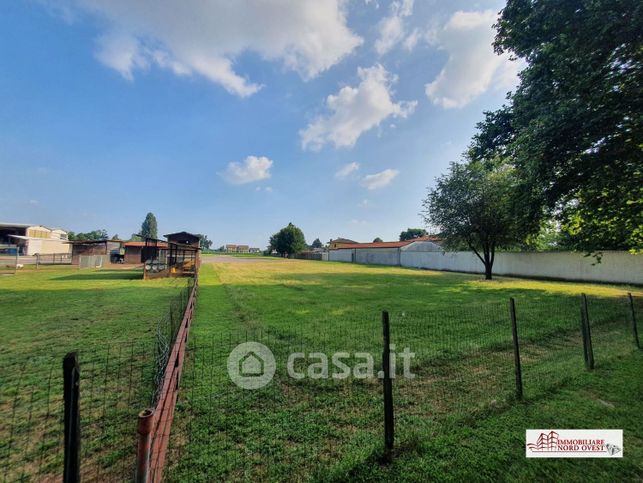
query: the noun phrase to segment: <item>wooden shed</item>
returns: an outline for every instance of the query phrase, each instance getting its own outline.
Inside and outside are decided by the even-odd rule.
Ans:
[[[198,249],[200,240],[198,236],[184,231],[180,232],[164,235],[169,243],[178,245],[189,246]]]
[[[110,259],[110,255],[113,250],[119,250],[122,242],[118,240],[82,240],[80,241],[72,241],[68,242],[72,248],[71,252],[72,256],[72,264],[78,264],[80,256],[101,255],[106,256],[105,263],[109,263]]]

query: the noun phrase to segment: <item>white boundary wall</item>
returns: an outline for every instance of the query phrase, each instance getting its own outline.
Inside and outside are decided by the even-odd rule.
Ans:
[[[496,254],[493,273],[499,275],[523,277],[611,283],[619,283],[643,285],[643,255],[633,255],[627,252],[615,251],[604,251],[600,263],[596,263],[596,259],[577,252],[501,252]],[[414,251],[412,244],[402,249],[341,249],[329,251],[329,260],[389,265],[436,270],[475,273],[484,273],[483,263],[471,252]],[[373,252],[383,252],[378,255]]]

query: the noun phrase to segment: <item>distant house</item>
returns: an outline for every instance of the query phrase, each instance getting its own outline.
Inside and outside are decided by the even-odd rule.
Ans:
[[[336,239],[329,241],[329,249],[334,249],[339,248],[344,245],[351,245],[359,243],[350,239],[342,238],[341,237]]]
[[[226,244],[225,247],[225,252],[230,253],[251,253],[260,252],[261,250],[257,248],[252,248],[248,245]]]
[[[53,229],[41,225],[12,223],[0,223],[0,245],[17,245],[19,255],[29,256],[39,254],[65,254],[70,252],[70,247],[67,241],[68,237],[66,231],[59,228]]]

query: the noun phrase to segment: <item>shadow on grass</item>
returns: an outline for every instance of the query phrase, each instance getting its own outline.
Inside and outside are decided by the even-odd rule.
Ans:
[[[139,280],[143,279],[143,271],[115,270],[98,270],[100,271],[86,272],[80,272],[75,274],[63,276],[52,279],[53,280],[63,280],[67,281],[74,280]]]

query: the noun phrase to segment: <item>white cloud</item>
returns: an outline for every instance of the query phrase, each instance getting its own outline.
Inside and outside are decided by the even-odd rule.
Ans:
[[[401,0],[392,2],[390,9],[390,15],[382,19],[378,24],[377,28],[379,36],[375,43],[375,50],[380,55],[384,55],[403,39],[405,35],[404,18],[412,14],[414,0]]]
[[[403,43],[404,48],[408,51],[413,50],[419,41],[422,37],[422,34],[420,30],[416,28],[406,37]]]
[[[361,185],[369,190],[375,190],[386,186],[391,183],[394,178],[399,174],[399,171],[394,169],[385,169],[384,171],[370,175],[365,176],[361,181]]]
[[[432,33],[431,38],[440,48],[447,50],[449,56],[448,61],[435,80],[426,85],[426,94],[433,103],[444,108],[461,108],[488,90],[492,85],[498,89],[509,88],[516,84],[516,75],[521,65],[510,61],[508,55],[497,56],[493,51],[492,44],[495,32],[492,26],[498,17],[492,10],[482,11],[472,11],[468,12],[460,11],[454,13],[444,27]]]
[[[245,184],[270,178],[271,175],[269,171],[273,164],[273,161],[266,157],[249,156],[242,162],[233,162],[229,163],[225,172],[219,174],[227,181],[232,184]]]
[[[355,162],[353,162],[346,165],[336,172],[335,176],[338,178],[344,178],[348,176],[359,169],[359,164]]]
[[[97,58],[106,65],[116,70],[127,79],[132,79],[135,71],[155,65],[181,75],[200,75],[239,96],[250,96],[262,87],[234,71],[234,61],[245,52],[252,52],[269,61],[280,61],[288,68],[297,72],[305,79],[311,79],[337,63],[362,43],[362,39],[351,31],[346,24],[346,5],[344,0],[249,0],[232,2],[228,0],[183,0],[179,2],[168,0],[67,0],[63,3],[78,12],[88,13],[107,21],[108,30],[98,41]],[[61,4],[52,0],[42,0],[51,5]]]
[[[326,106],[330,113],[326,116],[319,116],[304,129],[299,132],[303,149],[319,150],[325,143],[331,143],[336,147],[349,147],[353,146],[361,134],[379,125],[382,121],[390,116],[404,118],[413,113],[417,102],[392,102],[392,86],[397,80],[396,76],[389,73],[379,63],[370,68],[358,68],[358,74],[361,80],[360,84],[356,87],[346,86],[340,89],[336,95],[329,95],[326,100]]]

